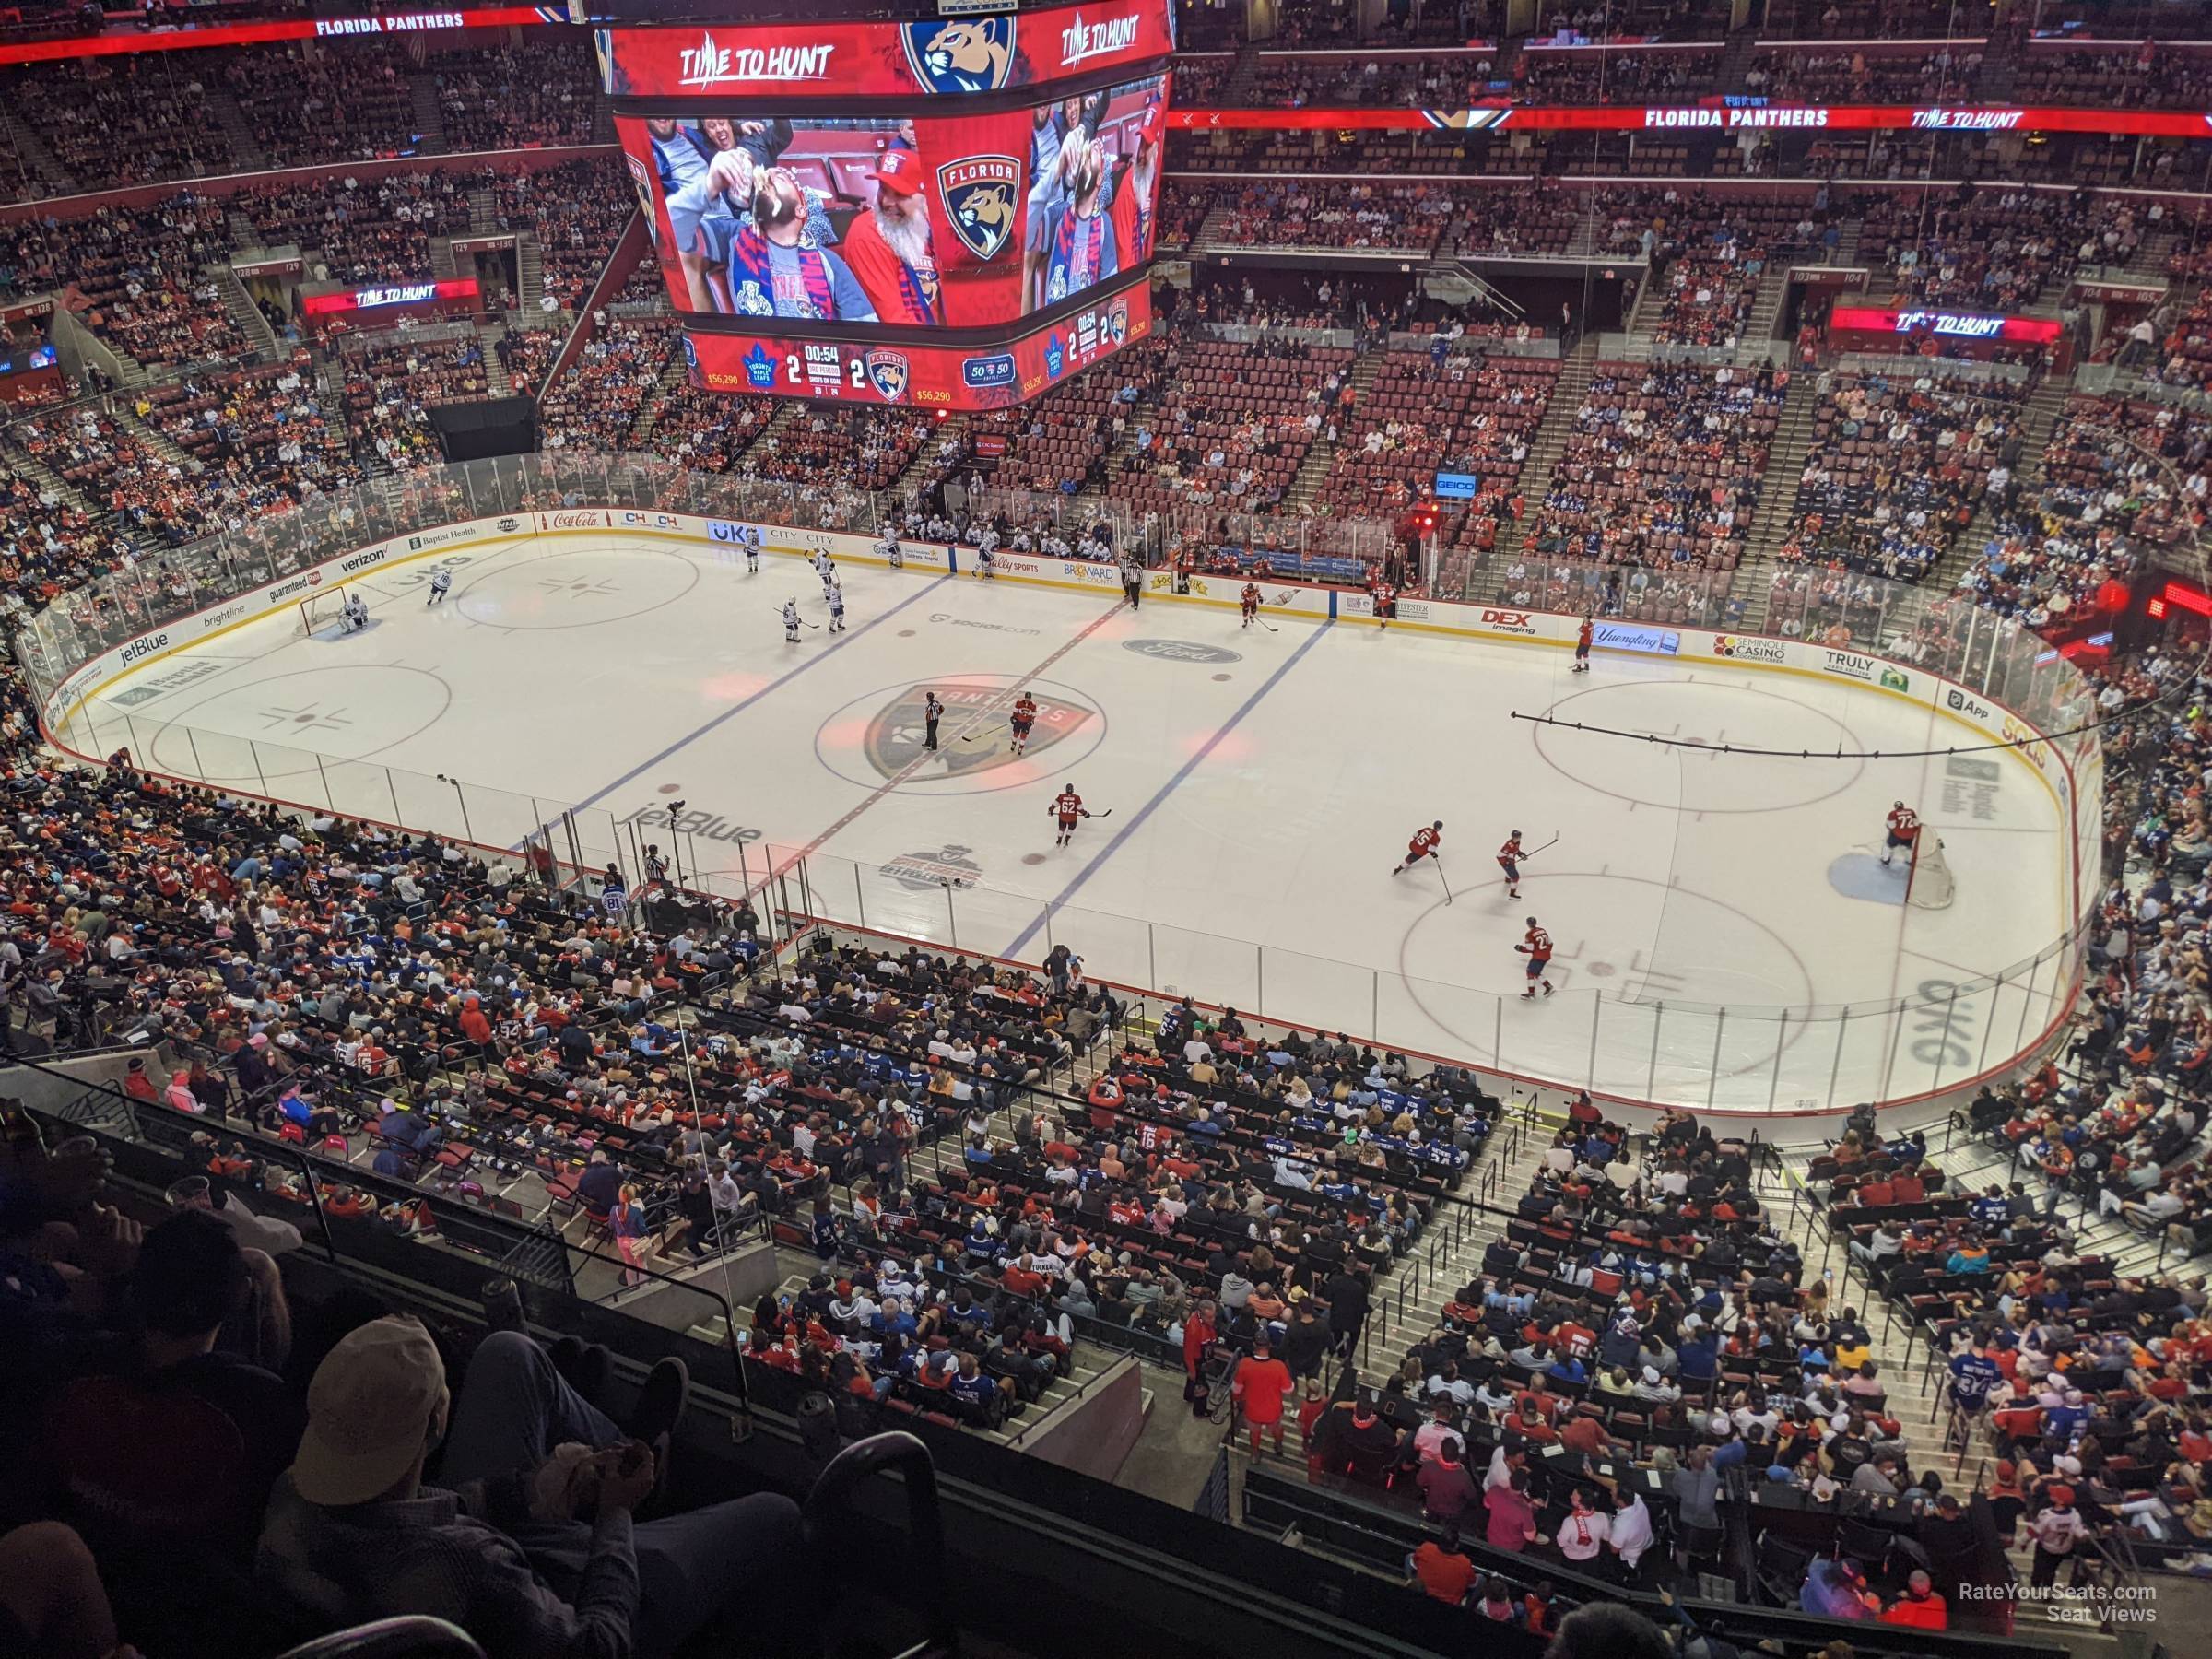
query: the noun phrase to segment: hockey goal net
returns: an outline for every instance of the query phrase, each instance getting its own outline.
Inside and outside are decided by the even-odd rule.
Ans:
[[[312,637],[336,625],[341,619],[344,600],[343,590],[334,588],[327,592],[317,593],[300,602],[299,606],[300,637]]]
[[[1923,825],[1913,842],[1905,902],[1912,908],[1945,909],[1952,903],[1955,894],[1954,878],[1945,855],[1943,842],[1931,826]]]

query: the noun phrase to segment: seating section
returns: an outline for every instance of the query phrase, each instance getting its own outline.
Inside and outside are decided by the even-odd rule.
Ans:
[[[598,100],[593,88],[595,69],[585,43],[563,40],[474,51],[441,53],[433,61],[442,130],[448,148],[456,151],[579,145],[592,140]]]
[[[1601,364],[1579,411],[1553,479],[1528,534],[1534,552],[1588,557],[1606,563],[1733,570],[1739,564],[1762,491],[1761,477],[1789,376],[1771,371]]]
[[[1794,518],[1777,557],[1834,565],[1896,582],[1917,582],[1935,567],[1972,518],[1986,491],[1994,493],[1999,506],[2011,494],[2012,468],[2021,451],[2027,391],[2023,381],[1959,376],[1858,373],[1838,375],[1814,409],[1812,438],[1797,488]]]
[[[2212,53],[2169,49],[2146,41],[2099,49],[2087,41],[2064,49],[2029,47],[2014,77],[2013,95],[2023,102],[2045,104],[2079,104],[2154,109],[2204,110],[2212,99]]]
[[[1164,392],[1150,420],[1142,423],[1133,453],[1124,458],[1113,495],[1133,513],[1157,512],[1169,521],[1256,511],[1280,501],[1342,392],[1353,354],[1343,347],[1271,345],[1243,346],[1202,338],[1174,347],[1163,361]]]
[[[636,211],[636,198],[618,159],[597,157],[533,172],[520,172],[496,180],[491,192],[499,222],[509,229],[528,230],[535,237],[542,253],[544,291],[562,310],[576,310],[602,273],[623,228]]]
[[[0,261],[15,272],[18,285],[27,293],[56,292],[72,286],[88,303],[77,315],[97,335],[146,365],[180,365],[240,353],[246,344],[221,307],[214,281],[203,268],[228,253],[230,240],[221,206],[183,194],[162,201],[154,220],[138,212],[106,206],[83,218],[19,220],[0,228]]]
[[[1495,499],[1515,488],[1535,429],[1542,421],[1558,371],[1556,360],[1451,352],[1439,360],[1428,354],[1392,353],[1340,428],[1328,470],[1320,484],[1316,500],[1331,517],[1392,519],[1416,502],[1432,498],[1438,471],[1472,474],[1485,498]]]
[[[1132,410],[1140,398],[1154,399],[1162,388],[1160,346],[1156,337],[1126,350],[1108,366],[1056,388],[1021,409],[983,414],[972,419],[967,445],[975,469],[993,488],[1029,491],[1049,496],[1104,483],[1103,465],[1110,451],[1127,431]]]
[[[490,392],[480,340],[472,334],[465,337],[435,341],[374,338],[344,351],[344,398],[347,421],[364,455],[371,450],[394,470],[443,464],[443,453],[428,411],[439,405],[484,399]]]
[[[1959,203],[1929,192],[1925,196],[1881,195],[1865,205],[1862,253],[1879,253],[1899,296],[1920,303],[1953,305],[1990,312],[2017,312],[2033,304],[2071,275],[2078,264],[2127,265],[2143,237],[2139,208],[2018,190],[1976,192]]]
[[[235,171],[241,163],[224,127],[205,118],[206,68],[202,53],[156,53],[70,59],[12,76],[6,90],[14,114],[26,123],[78,189],[108,188]]]
[[[1722,58],[1720,49],[1644,49],[1623,47],[1605,50],[1524,51],[1516,71],[1513,91],[1524,101],[1544,104],[1653,103],[1693,102],[1711,89]]]
[[[256,146],[275,166],[366,160],[415,153],[420,142],[404,55],[383,43],[354,41],[324,44],[312,54],[292,46],[231,53],[218,73],[216,83],[232,98]]]
[[[300,500],[312,493],[347,488],[361,479],[347,439],[344,421],[324,409],[310,354],[302,348],[282,362],[226,375],[189,378],[147,390],[137,401],[135,413],[202,466],[241,483],[250,480],[264,500]]]
[[[617,318],[594,332],[570,370],[541,399],[543,445],[553,450],[572,445],[596,452],[619,447],[636,418],[660,382],[679,335],[673,316]]]
[[[430,239],[465,233],[470,225],[469,192],[489,182],[490,173],[395,173],[370,181],[345,181],[336,185],[259,186],[229,199],[229,211],[246,218],[266,247],[290,244],[319,253],[333,279],[352,284],[420,279],[431,271]]]

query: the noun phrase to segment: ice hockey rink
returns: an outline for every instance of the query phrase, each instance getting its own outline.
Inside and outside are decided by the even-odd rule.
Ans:
[[[841,569],[850,630],[833,636],[814,572],[776,553],[753,575],[730,549],[617,535],[498,540],[453,558],[452,594],[433,607],[421,562],[359,582],[372,621],[352,636],[280,612],[125,675],[74,711],[57,735],[84,751],[124,746],[154,770],[397,824],[446,826],[465,813],[469,840],[506,847],[571,808],[585,861],[637,864],[649,841],[696,887],[731,895],[769,884],[760,904],[1030,962],[1065,943],[1093,976],[1319,1026],[1524,1077],[1626,1097],[1762,1112],[1918,1094],[1956,1083],[2030,1042],[2058,1010],[2062,971],[2026,966],[2065,931],[2067,868],[2057,799],[2034,768],[2009,750],[1877,760],[1740,757],[1716,747],[1903,752],[1971,743],[1956,724],[1906,700],[1795,674],[1605,654],[1573,676],[1565,651],[1287,617],[1245,630],[1232,609],[1148,601],[1134,614],[1111,596],[851,562]],[[1943,911],[1905,906],[1903,867],[1877,865],[1884,813],[1901,797],[1943,837],[1958,895]],[[1555,996],[1526,1004],[1517,944],[1531,915],[1556,938]],[[1029,686],[1043,709],[1028,757],[1009,755],[1004,705]],[[1535,849],[1519,902],[1507,900],[1492,855],[1511,829]],[[1443,819],[1443,866],[1390,875],[1415,828]],[[1070,783],[1097,816],[1056,850],[1048,802]],[[1515,712],[1665,736],[1660,745],[1513,719]],[[947,702],[937,751],[921,747],[924,689]],[[813,627],[788,645],[775,611],[790,597]]]

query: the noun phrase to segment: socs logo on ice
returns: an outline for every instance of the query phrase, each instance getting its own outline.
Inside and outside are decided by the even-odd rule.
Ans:
[[[941,164],[937,170],[941,197],[946,206],[949,226],[961,243],[980,260],[990,261],[1008,244],[1020,215],[1020,165],[1014,158],[1001,155],[971,156]]]
[[[1779,664],[1786,661],[1787,652],[1783,642],[1753,637],[1716,635],[1713,641],[1713,653],[1717,656],[1732,660]]]
[[[910,361],[904,354],[886,349],[872,349],[866,355],[865,361],[868,382],[886,402],[897,403],[904,397],[911,381]]]
[[[1009,15],[909,23],[901,29],[905,55],[913,76],[925,90],[939,93],[969,93],[996,90],[1007,85],[1015,65],[1017,19]]]
[[[944,705],[936,755],[946,775],[971,779],[1015,761],[1004,721],[1010,698],[1002,685],[939,682],[914,686],[899,693],[869,720],[862,742],[868,765],[884,779],[897,778],[926,752],[925,695],[933,688]],[[1033,684],[1030,688],[1039,709],[1027,748],[1030,759],[1065,741],[1099,717],[1096,710]],[[934,766],[924,777],[938,775]]]
[[[924,891],[948,887],[961,889],[976,884],[983,871],[969,855],[971,850],[963,844],[947,843],[933,851],[918,851],[896,856],[878,867],[880,874],[910,890]]]

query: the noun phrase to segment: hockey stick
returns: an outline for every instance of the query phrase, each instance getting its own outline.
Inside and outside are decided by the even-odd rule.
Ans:
[[[1534,849],[1526,850],[1521,854],[1523,861],[1547,850],[1557,843],[1560,838],[1556,831],[1554,836],[1543,845]]]
[[[798,625],[811,629],[819,630],[820,626],[800,618]],[[771,606],[771,612],[781,618],[782,614],[781,607]]]
[[[1432,853],[1431,857],[1439,873],[1440,880],[1443,887],[1446,905],[1451,906],[1454,900],[1441,861],[1441,857]]]
[[[1000,731],[1008,729],[1010,723],[1005,720],[1000,720],[971,733],[964,735],[958,740],[965,744],[973,742]]]
[[[1279,633],[1279,629],[1268,622],[1255,612],[1254,620],[1270,633]]]

